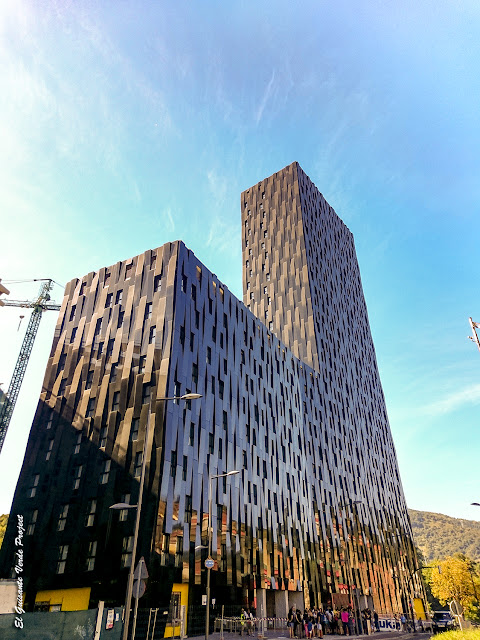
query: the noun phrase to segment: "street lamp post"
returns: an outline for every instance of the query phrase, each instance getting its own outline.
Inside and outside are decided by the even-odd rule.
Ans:
[[[110,508],[120,509],[125,508],[136,508],[136,516],[134,534],[132,549],[132,559],[128,579],[125,603],[124,626],[122,640],[128,640],[129,621],[132,596],[137,545],[140,522],[141,511],[146,468],[146,454],[149,441],[151,422],[151,413],[149,413],[146,429],[145,438],[142,454],[142,465],[138,501],[138,505],[114,505]],[[156,399],[161,402],[172,400],[189,400],[201,398],[201,394],[192,393],[188,393],[179,397],[168,397]]]
[[[228,476],[239,474],[240,470],[233,470],[222,474],[214,474],[209,477],[208,508],[208,556],[205,565],[207,570],[206,599],[206,612],[205,635],[205,640],[208,640],[209,636],[209,626],[210,592],[210,584],[211,570],[213,566],[213,559],[211,558],[212,546],[211,512],[212,502],[212,480]]]

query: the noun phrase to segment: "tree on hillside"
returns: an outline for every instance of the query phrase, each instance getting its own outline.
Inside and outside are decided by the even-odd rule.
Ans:
[[[5,515],[0,515],[0,547],[1,547],[6,530],[8,519],[8,514],[3,514]]]
[[[465,617],[473,621],[480,621],[480,611],[478,598],[480,595],[480,581],[478,573],[478,565],[461,554],[456,554],[455,556],[451,556],[442,561],[438,561],[440,572],[432,569],[427,577],[431,590],[433,596],[437,598],[442,605],[448,603],[455,598],[464,608],[465,612]]]

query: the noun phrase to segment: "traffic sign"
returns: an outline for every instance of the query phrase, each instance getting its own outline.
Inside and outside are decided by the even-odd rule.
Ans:
[[[144,594],[146,589],[146,585],[144,581],[142,580],[135,580],[133,584],[133,597],[137,599],[141,598]]]
[[[457,601],[453,600],[449,603],[449,607],[451,612],[454,616],[462,616],[464,610],[462,605]]]
[[[139,561],[135,569],[134,574],[134,579],[137,580],[143,580],[148,579],[149,576],[147,568],[143,556],[142,556]]]
[[[205,561],[205,566],[207,569],[211,569],[214,567],[215,561],[210,557],[208,557]]]

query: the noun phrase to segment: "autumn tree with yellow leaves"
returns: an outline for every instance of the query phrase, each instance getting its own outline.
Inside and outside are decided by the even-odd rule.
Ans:
[[[432,594],[443,605],[455,600],[463,606],[465,617],[473,621],[480,621],[480,610],[479,605],[480,587],[479,566],[462,554],[457,554],[440,561],[436,561],[435,565],[439,565],[440,571],[435,568],[430,569],[425,577],[431,589]]]

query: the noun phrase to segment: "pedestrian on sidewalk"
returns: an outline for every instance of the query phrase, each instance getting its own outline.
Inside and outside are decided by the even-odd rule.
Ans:
[[[292,606],[289,611],[287,617],[287,627],[289,631],[289,638],[294,638],[294,625],[295,611],[293,606]]]
[[[349,619],[349,615],[348,611],[344,608],[342,608],[341,613],[341,620],[342,624],[343,632],[344,635],[348,635],[349,628],[348,625]]]

